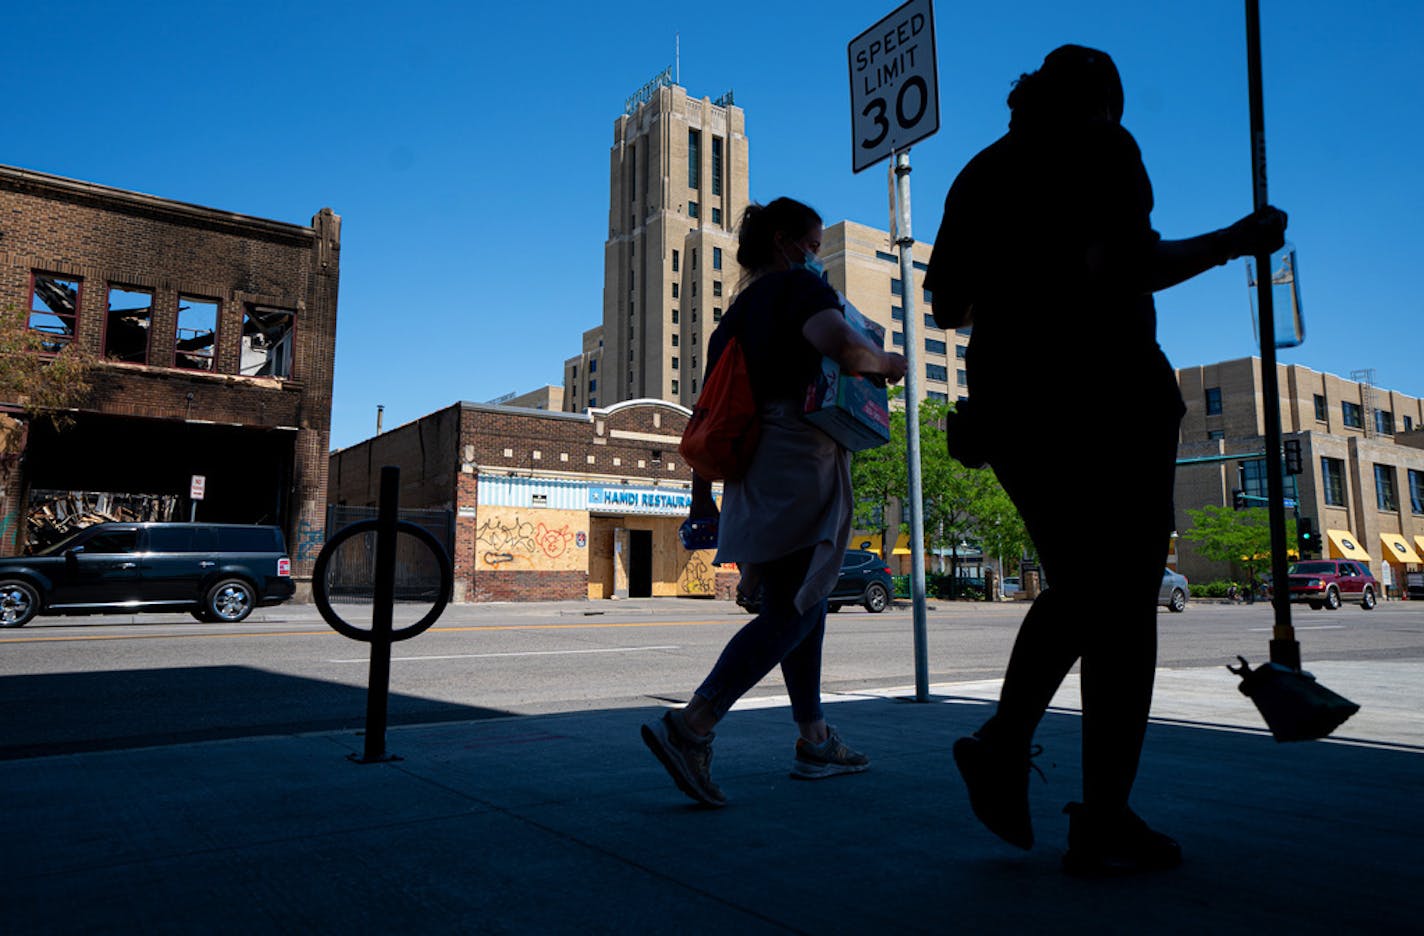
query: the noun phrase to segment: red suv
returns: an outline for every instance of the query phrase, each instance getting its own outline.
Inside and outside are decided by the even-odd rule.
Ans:
[[[1364,610],[1370,610],[1376,605],[1378,584],[1367,568],[1352,560],[1336,559],[1297,561],[1288,567],[1291,602],[1305,602],[1313,609],[1338,609],[1345,600],[1358,601]]]

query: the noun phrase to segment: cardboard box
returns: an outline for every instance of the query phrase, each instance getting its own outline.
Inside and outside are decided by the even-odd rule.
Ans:
[[[808,388],[805,406],[805,418],[850,451],[860,451],[886,444],[890,438],[888,400],[888,392],[883,380],[875,381],[842,369],[837,361],[825,356],[818,377]],[[884,347],[884,328],[866,317],[841,296],[847,322],[879,347]]]

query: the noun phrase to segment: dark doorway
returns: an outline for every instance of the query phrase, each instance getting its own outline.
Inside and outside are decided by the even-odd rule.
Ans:
[[[652,530],[630,530],[629,583],[629,598],[651,597],[652,585]]]

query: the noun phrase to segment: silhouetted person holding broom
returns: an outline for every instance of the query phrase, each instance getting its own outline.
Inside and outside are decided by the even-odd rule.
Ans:
[[[1148,827],[1128,806],[1151,704],[1156,654],[1156,601],[1173,523],[1173,485],[1179,422],[1185,411],[1172,368],[1157,343],[1153,294],[1239,256],[1274,251],[1283,241],[1286,216],[1269,207],[1217,232],[1166,242],[1151,228],[1152,190],[1135,141],[1121,125],[1124,93],[1113,60],[1102,52],[1068,44],[1050,53],[1039,70],[1019,77],[1009,95],[1010,131],[967,164],[950,189],[924,286],[934,293],[934,318],[942,328],[974,326],[967,356],[969,396],[947,426],[950,452],[968,464],[989,464],[1016,505],[1037,548],[1048,585],[1028,611],[1011,655],[996,712],[973,736],[957,740],[953,753],[976,816],[999,837],[1026,850],[1034,844],[1027,792],[1035,729],[1065,675],[1081,659],[1083,801],[1071,804],[1066,871],[1089,874],[1169,868],[1181,862],[1176,841]],[[1092,504],[1110,504],[1112,541],[1090,545]],[[1024,413],[1046,414],[1031,432],[991,432],[990,427],[1020,425]]]

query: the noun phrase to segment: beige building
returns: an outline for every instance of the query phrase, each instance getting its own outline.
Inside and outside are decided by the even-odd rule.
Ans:
[[[1286,478],[1286,497],[1295,502],[1294,513],[1318,530],[1321,555],[1365,561],[1377,579],[1403,589],[1408,576],[1424,570],[1424,400],[1297,365],[1278,365],[1283,439],[1300,441],[1303,472]],[[1246,495],[1248,504],[1266,505],[1263,398],[1259,359],[1255,357],[1178,370],[1178,378],[1188,411],[1183,423],[1177,477],[1177,530],[1190,528],[1186,508],[1232,504],[1237,490]],[[1229,570],[1196,554],[1190,542],[1178,543],[1179,568],[1191,579],[1204,581],[1227,577]]]
[[[738,283],[735,228],[748,202],[748,148],[743,111],[733,104],[730,93],[717,99],[694,99],[665,72],[634,96],[614,125],[614,142],[610,152],[609,231],[606,243],[602,327],[586,334],[584,353],[565,362],[566,409],[609,405],[626,400],[647,398],[690,403],[696,396],[706,341]],[[595,363],[588,346],[590,338],[604,342]]]

